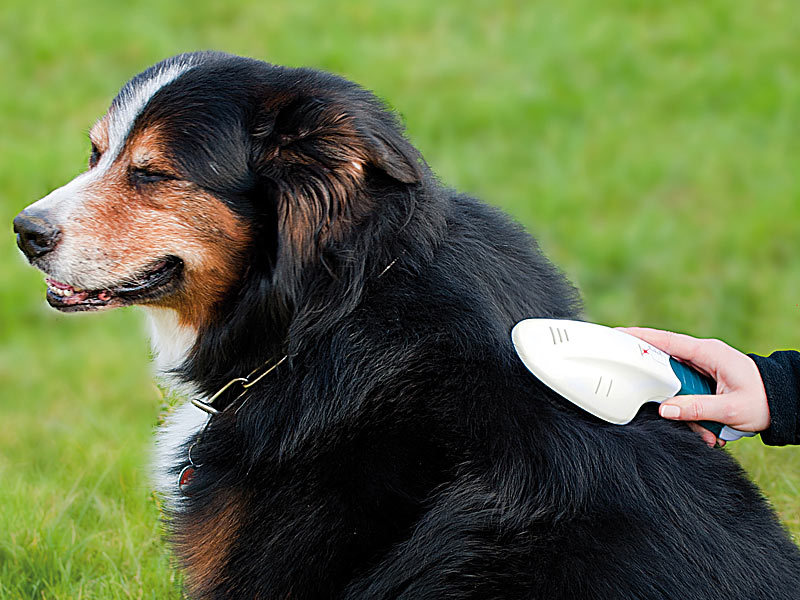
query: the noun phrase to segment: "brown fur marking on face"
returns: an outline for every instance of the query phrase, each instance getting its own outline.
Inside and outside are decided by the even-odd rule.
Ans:
[[[131,177],[131,169],[146,168],[175,177],[179,176],[161,142],[157,131],[151,128],[135,134],[101,179],[90,184],[85,191],[86,201],[81,215],[69,225],[67,234],[75,237],[87,250],[87,255],[98,258],[92,268],[102,269],[104,277],[116,284],[133,278],[165,256],[175,255],[184,261],[184,280],[180,290],[148,304],[176,309],[181,324],[199,328],[212,317],[214,307],[240,275],[245,249],[250,240],[250,232],[246,224],[221,201],[192,182],[180,179],[171,179],[138,185]]]
[[[132,144],[129,144],[129,161],[131,167],[141,169],[147,169],[175,177],[179,178],[180,174],[175,170],[173,165],[164,152],[161,137],[156,127],[150,127],[141,132],[136,135]]]
[[[243,509],[241,500],[226,493],[225,497],[219,496],[205,506],[200,514],[195,514],[183,524],[181,530],[174,535],[174,542],[186,576],[186,584],[193,597],[202,597],[211,592],[214,587],[224,583],[223,575],[231,550],[231,541],[236,539],[241,524],[239,519]]]

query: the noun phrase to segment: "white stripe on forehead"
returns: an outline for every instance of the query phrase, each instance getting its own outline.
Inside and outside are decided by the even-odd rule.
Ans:
[[[108,126],[109,148],[103,155],[103,162],[107,164],[114,161],[121,150],[137,118],[153,96],[161,89],[198,64],[194,57],[189,56],[173,62],[167,62],[153,71],[147,78],[140,81],[133,80],[133,85],[129,84],[122,90],[113,104],[108,116]]]
[[[88,185],[103,178],[120,153],[137,118],[155,93],[200,63],[200,57],[185,55],[169,60],[134,79],[124,87],[113,103],[108,113],[108,149],[102,154],[98,165],[79,175],[70,182],[28,207],[28,211],[35,207],[41,211],[50,211],[51,218],[67,220],[80,209],[85,199],[84,191]]]

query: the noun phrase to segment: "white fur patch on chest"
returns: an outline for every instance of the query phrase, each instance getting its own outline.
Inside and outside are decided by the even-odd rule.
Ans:
[[[163,308],[145,307],[149,323],[150,340],[156,369],[158,377],[167,377],[185,362],[197,339],[197,331],[193,328],[180,324],[178,314],[172,309]]]
[[[181,497],[178,485],[178,476],[170,471],[177,465],[187,461],[188,454],[186,445],[189,440],[197,435],[206,422],[208,416],[190,403],[187,398],[197,396],[197,392],[192,386],[178,381],[174,375],[174,371],[181,366],[188,357],[197,339],[197,332],[193,328],[180,325],[176,311],[169,309],[147,307],[151,345],[157,377],[172,393],[182,398],[182,402],[168,415],[163,425],[159,427],[156,436],[153,470],[153,477],[156,491],[160,493],[171,510],[179,510]]]
[[[170,510],[180,510],[182,497],[178,484],[178,474],[172,471],[176,465],[188,462],[188,451],[187,442],[196,437],[206,423],[208,416],[189,402],[185,402],[174,409],[163,425],[158,428],[155,437],[155,448],[152,475],[156,491],[160,494]]]

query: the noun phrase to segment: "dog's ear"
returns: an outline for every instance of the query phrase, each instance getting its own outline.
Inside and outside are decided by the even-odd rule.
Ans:
[[[270,102],[263,105],[261,118],[254,132],[257,170],[263,174],[284,178],[320,169],[334,176],[348,176],[357,181],[366,177],[373,168],[402,184],[414,184],[420,182],[423,175],[419,153],[404,137],[393,115],[386,111],[375,99],[360,97],[349,101],[315,96],[299,96],[280,103]]]
[[[394,128],[394,124],[378,123],[372,123],[362,134],[366,144],[368,164],[373,165],[397,181],[407,184],[418,183],[422,177],[420,162],[420,158],[415,148],[401,135]]]
[[[262,184],[258,189],[269,190],[277,235],[275,263],[273,277],[290,300],[309,264],[322,265],[336,281],[346,276],[347,269],[352,269],[352,259],[337,260],[337,254],[347,246],[342,244],[357,223],[363,222],[375,208],[376,190],[383,189],[382,196],[395,199],[394,213],[399,215],[414,209],[400,205],[413,197],[413,193],[393,193],[386,188],[409,188],[423,181],[424,166],[418,152],[403,136],[393,116],[363,90],[355,90],[355,97],[345,101],[311,95],[274,98],[261,107],[257,125],[252,134],[252,168]],[[397,221],[406,222],[405,215]]]

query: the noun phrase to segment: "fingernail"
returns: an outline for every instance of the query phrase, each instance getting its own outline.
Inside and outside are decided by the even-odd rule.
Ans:
[[[677,419],[680,415],[680,409],[678,406],[670,405],[666,405],[662,404],[659,411],[661,416],[665,418],[672,419]]]

